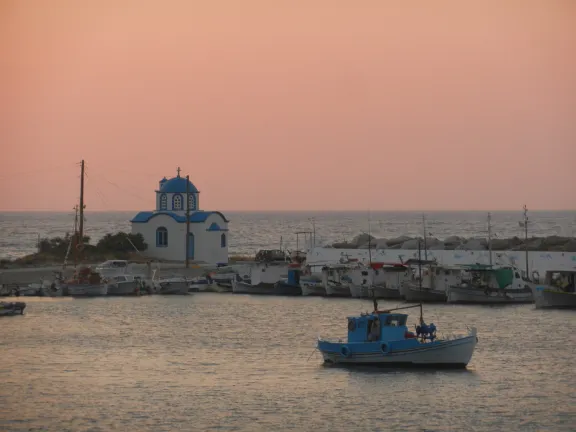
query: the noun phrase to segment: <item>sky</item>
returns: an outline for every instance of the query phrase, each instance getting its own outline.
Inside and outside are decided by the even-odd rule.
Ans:
[[[69,210],[78,202],[80,178],[79,160],[86,160],[86,210],[144,210],[154,208],[158,180],[176,175],[177,166],[199,188],[201,208],[213,210],[517,210],[525,204],[532,209],[576,209],[576,2],[569,0],[408,1],[309,1],[85,0],[0,0],[0,210]]]

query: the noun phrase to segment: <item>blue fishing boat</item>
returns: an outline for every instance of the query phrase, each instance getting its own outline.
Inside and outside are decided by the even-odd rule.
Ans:
[[[359,316],[348,317],[348,342],[336,341],[331,341],[319,338],[317,348],[322,354],[325,363],[330,364],[355,365],[381,365],[391,367],[423,367],[446,368],[465,368],[471,359],[478,340],[476,328],[470,328],[465,336],[438,337],[436,326],[432,323],[426,325],[422,313],[422,304],[402,307],[382,311],[378,310],[377,302],[374,298],[374,311],[370,313],[364,313]],[[420,317],[419,324],[415,326],[415,332],[409,331],[406,323],[409,315],[396,311],[415,307],[420,307]]]

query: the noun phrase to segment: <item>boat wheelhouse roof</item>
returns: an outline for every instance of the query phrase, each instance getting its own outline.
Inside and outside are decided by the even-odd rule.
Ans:
[[[430,260],[414,258],[410,258],[404,262],[404,265],[419,265],[417,264],[424,265],[432,265],[437,264],[439,263],[435,260]]]
[[[470,271],[475,271],[480,272],[484,271],[489,272],[494,272],[505,269],[507,270],[513,268],[510,266],[502,266],[485,264],[481,264],[475,263],[477,264],[465,264],[458,266],[462,269]]]
[[[96,266],[99,268],[119,268],[126,267],[129,261],[125,260],[108,260]]]
[[[402,270],[406,269],[406,265],[402,263],[394,262],[373,262],[368,265],[368,266],[375,270],[380,269],[402,269]]]
[[[362,313],[361,315],[349,316],[348,315],[347,319],[351,319],[368,318],[368,319],[373,318],[377,315],[379,317],[383,316],[404,317],[408,318],[408,314],[389,311],[384,310],[382,311],[378,310],[378,311],[366,313]]]

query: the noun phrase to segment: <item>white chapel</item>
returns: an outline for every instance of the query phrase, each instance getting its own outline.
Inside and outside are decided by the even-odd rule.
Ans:
[[[176,177],[169,179],[163,178],[159,183],[159,187],[156,191],[156,210],[139,212],[131,221],[133,234],[142,234],[147,245],[146,255],[152,258],[174,261],[184,261],[187,253],[190,260],[215,264],[228,263],[228,246],[229,240],[228,221],[221,212],[200,210],[199,201],[199,192],[193,183],[180,176],[180,168],[178,168]],[[190,207],[190,233],[186,239],[186,206]],[[186,201],[186,192],[189,196]]]

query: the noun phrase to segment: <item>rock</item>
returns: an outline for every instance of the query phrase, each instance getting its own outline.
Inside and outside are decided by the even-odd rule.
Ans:
[[[338,242],[340,243],[336,243],[332,244],[332,247],[338,249],[357,249],[357,245],[355,244],[350,243],[346,242]]]
[[[560,246],[570,242],[572,240],[571,238],[556,236],[551,236],[540,239],[542,240],[542,247],[547,248],[553,246]]]
[[[368,242],[359,246],[358,245],[358,249],[376,249],[376,245],[375,242],[371,242],[373,241],[369,242]]]
[[[377,249],[386,249],[388,246],[387,241],[388,243],[388,239],[382,238],[378,238],[380,239],[375,239],[374,242],[376,246]]]
[[[446,248],[445,244],[442,242],[438,242],[432,245],[427,249],[431,250],[445,250]]]
[[[411,239],[402,243],[401,249],[411,250],[414,249],[418,249],[418,244],[420,243],[422,248],[423,248],[423,244],[421,240],[419,239]]]
[[[375,240],[375,237],[372,236],[366,233],[363,233],[358,235],[350,242],[353,244],[357,246],[357,247],[361,245],[366,244]]]
[[[507,238],[496,238],[492,239],[491,247],[493,251],[504,251],[508,250],[521,251],[525,250],[526,248],[530,251],[547,251],[576,252],[576,238],[572,237],[564,237],[555,235],[547,237],[532,237],[525,243],[522,239],[517,237]],[[337,248],[358,249],[368,249],[368,242],[372,249],[399,249],[416,250],[418,247],[418,238],[414,238],[406,236],[401,236],[387,240],[383,238],[378,239],[365,233],[362,233],[349,242],[340,242],[334,243],[331,247]],[[444,242],[432,236],[426,239],[426,245],[429,250],[488,250],[486,238],[471,238],[467,239],[459,236],[448,236]],[[424,247],[423,242],[420,246]]]
[[[570,241],[563,245],[563,251],[566,252],[576,252],[576,239],[571,239]]]
[[[396,238],[390,239],[387,242],[387,246],[389,247],[401,244],[409,240],[411,240],[411,237],[405,236],[401,236]]]
[[[491,244],[492,250],[495,251],[500,251],[509,250],[516,245],[509,240],[511,239],[492,239]]]
[[[469,239],[464,243],[455,248],[458,250],[486,250],[487,248],[487,243],[486,239],[480,238],[472,238],[470,239]]]
[[[463,240],[466,240],[458,236],[449,236],[444,240],[444,244],[459,244],[463,242]]]

